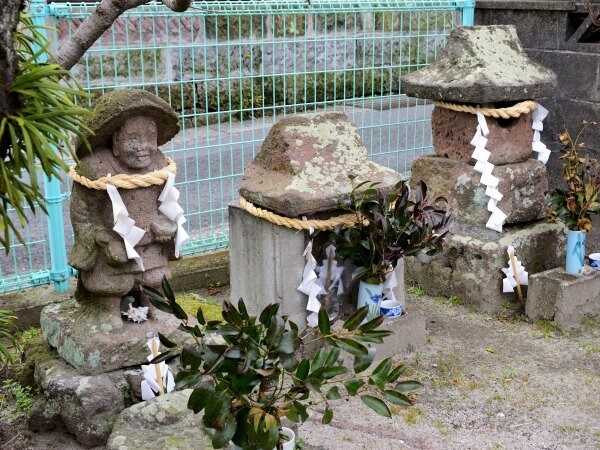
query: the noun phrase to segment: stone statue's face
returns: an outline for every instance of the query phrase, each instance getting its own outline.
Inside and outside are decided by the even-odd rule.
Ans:
[[[113,153],[120,162],[130,169],[143,169],[149,166],[152,162],[152,154],[157,151],[157,130],[155,122],[152,118],[144,116],[135,116],[127,120],[118,131],[113,134]]]

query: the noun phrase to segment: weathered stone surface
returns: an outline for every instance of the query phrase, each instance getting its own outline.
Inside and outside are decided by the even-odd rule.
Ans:
[[[171,277],[167,260],[176,258],[175,238],[179,227],[159,209],[162,203],[158,200],[165,185],[155,185],[130,189],[119,189],[119,194],[131,224],[113,217],[115,205],[106,190],[95,190],[74,181],[70,207],[74,238],[74,243],[69,256],[69,264],[79,271],[75,299],[93,310],[115,329],[122,328],[121,299],[127,295],[134,297],[137,306],[147,306],[153,315],[154,308],[140,291],[141,284],[159,288],[163,277]],[[77,147],[80,159],[77,165],[76,173],[89,180],[96,180],[110,175],[140,175],[163,169],[168,163],[158,147],[168,141],[179,131],[178,116],[168,104],[153,94],[140,90],[112,91],[99,99],[86,119],[86,124],[93,135],[89,135],[91,152],[78,142]],[[136,235],[135,226],[141,235],[130,244],[135,246],[136,257],[127,249],[122,235]],[[115,222],[122,233],[114,230]]]
[[[431,121],[434,150],[437,156],[465,162],[472,162],[471,154],[473,153],[474,148],[470,143],[473,138],[477,124],[477,116],[473,114],[453,111],[447,108],[435,107],[433,111]],[[489,130],[488,141],[485,148],[491,152],[489,162],[495,165],[515,163],[526,161],[532,156],[532,145],[533,131],[531,127],[532,119],[530,114],[525,114],[515,119],[497,119],[490,117],[485,117]]]
[[[427,341],[427,335],[426,320],[422,312],[413,310],[405,307],[403,316],[393,318],[386,318],[379,329],[384,330],[390,330],[394,333],[386,338],[383,344],[376,344],[377,351],[376,356],[377,360],[413,352],[424,346]],[[403,283],[402,287],[403,291],[405,287]]]
[[[492,26],[460,27],[453,30],[448,38],[446,47],[438,53],[438,58],[436,62],[420,70],[404,76],[402,87],[404,93],[410,96],[439,100],[469,103],[490,103],[537,98],[549,95],[556,88],[556,76],[551,70],[537,64],[527,57],[519,40],[514,27],[509,25],[496,25]]]
[[[481,227],[456,226],[453,234],[448,240],[442,253],[434,258],[430,264],[424,264],[414,259],[406,267],[406,278],[408,282],[417,282],[428,295],[457,296],[467,303],[482,311],[496,312],[501,310],[505,301],[516,301],[516,293],[502,293],[502,281],[504,275],[501,269],[508,266],[507,246],[514,246],[516,254],[531,275],[549,269],[564,265],[565,237],[562,226],[556,224],[536,223],[531,225],[508,227],[500,236],[497,232]]]
[[[475,171],[473,167],[466,163],[445,158],[426,156],[419,158],[413,163],[411,173],[411,184],[415,184],[420,179],[424,180],[428,187],[428,193],[433,199],[441,195],[448,200],[450,209],[456,214],[456,223],[472,224],[484,226],[489,219],[490,213],[487,208],[489,197],[485,195],[486,186],[480,183],[481,174]],[[544,163],[536,160],[529,160],[521,163],[497,166],[492,174],[500,179],[498,189],[504,196],[497,206],[507,215],[506,224],[529,222],[541,218],[544,201],[544,192],[548,190],[548,185]]]
[[[202,424],[202,414],[195,414],[187,408],[187,402],[192,390],[188,389],[183,391],[170,393],[145,402],[139,403],[123,411],[116,422],[107,444],[107,449],[112,450],[199,449],[212,449],[211,439],[207,429]]]
[[[148,339],[159,332],[165,335],[170,335],[173,339],[182,341],[187,335],[176,330],[180,322],[173,316],[157,311],[156,318],[141,323],[125,322],[119,331],[112,328],[111,322],[104,322],[102,316],[98,317],[94,308],[87,305],[82,305],[73,299],[59,304],[50,305],[43,309],[40,319],[43,337],[58,353],[81,374],[95,375],[126,367],[138,365],[147,362],[148,349],[145,345]]]
[[[59,421],[76,437],[77,441],[86,446],[104,445],[120,412],[124,409],[129,399],[126,391],[128,387],[121,371],[93,376],[83,376],[59,358],[58,357],[36,363],[35,374],[37,386],[43,392],[45,401],[38,403],[30,420],[30,428],[34,431],[44,431],[54,428]]]
[[[569,330],[580,327],[584,318],[600,315],[600,271],[595,271],[588,275],[573,275],[566,272],[563,267],[554,269],[530,276],[526,307],[526,314],[532,319],[553,319],[560,328]]]
[[[255,159],[245,170],[245,174],[240,187],[241,196],[258,206],[273,210],[286,216],[292,217],[335,209],[341,200],[347,197],[352,188],[347,176],[351,174],[356,175],[358,181],[367,180],[381,182],[380,188],[385,189],[394,186],[402,177],[392,170],[369,161],[367,150],[362,143],[354,125],[351,124],[343,113],[335,112],[312,115],[287,117],[281,120],[273,126]]]

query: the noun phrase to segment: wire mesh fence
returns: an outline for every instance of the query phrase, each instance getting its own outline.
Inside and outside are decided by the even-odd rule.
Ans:
[[[464,21],[463,10],[473,2],[429,1],[323,1],[287,0],[283,1],[197,2],[184,14],[174,14],[159,3],[149,3],[123,14],[72,70],[74,75],[93,98],[115,89],[132,88],[148,90],[169,102],[181,117],[181,132],[161,149],[178,163],[177,186],[181,193],[180,203],[186,211],[187,230],[192,238],[182,251],[186,256],[228,246],[227,205],[237,199],[237,189],[245,167],[255,156],[272,124],[284,115],[336,110],[344,112],[355,123],[373,161],[407,174],[415,157],[432,151],[429,121],[431,106],[424,101],[401,95],[401,76],[431,63],[450,30]],[[26,226],[26,245],[15,242],[9,255],[0,257],[0,293],[49,282],[48,268],[50,259],[45,218],[39,214]],[[57,49],[95,8],[96,4],[54,3],[48,6],[48,24],[57,29],[48,35]],[[63,212],[67,247],[73,244],[68,211],[69,182],[63,180]]]

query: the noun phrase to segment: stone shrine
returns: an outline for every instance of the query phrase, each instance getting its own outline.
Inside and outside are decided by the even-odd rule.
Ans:
[[[482,26],[454,28],[434,64],[402,77],[402,90],[407,95],[434,100],[436,104],[432,114],[432,130],[435,155],[421,157],[414,161],[411,173],[411,184],[423,179],[428,184],[430,196],[444,196],[456,217],[451,236],[447,241],[443,253],[427,265],[416,262],[407,267],[406,278],[418,283],[431,295],[457,296],[481,310],[493,312],[501,309],[504,302],[516,299],[516,294],[502,292],[503,267],[508,266],[507,246],[512,245],[527,271],[532,274],[560,266],[563,260],[565,238],[561,225],[544,223],[542,219],[545,195],[548,185],[545,163],[549,152],[539,140],[539,132],[544,111],[530,99],[549,96],[556,85],[556,77],[553,72],[531,61],[524,52],[513,26]],[[539,153],[538,159],[532,159],[532,149]]]

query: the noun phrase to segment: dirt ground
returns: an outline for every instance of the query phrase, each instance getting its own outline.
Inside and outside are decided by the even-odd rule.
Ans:
[[[557,331],[547,322],[532,324],[510,314],[490,315],[475,312],[459,304],[458,300],[409,295],[411,308],[422,310],[427,318],[429,333],[428,345],[412,353],[398,355],[397,359],[413,363],[409,375],[425,384],[417,395],[414,407],[395,409],[392,420],[377,416],[357,399],[341,400],[332,404],[335,414],[333,422],[329,426],[321,425],[318,410],[299,429],[299,441],[304,449],[352,450],[363,449],[600,449],[600,326],[597,320],[588,321],[582,332],[567,334]],[[0,449],[78,449],[82,448],[65,432],[42,434],[28,433],[23,421],[11,424],[0,420]]]

